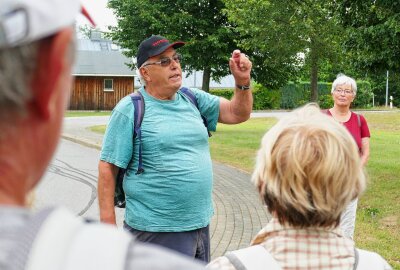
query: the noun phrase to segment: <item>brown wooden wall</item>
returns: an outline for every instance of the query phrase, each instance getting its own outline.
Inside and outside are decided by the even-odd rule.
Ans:
[[[83,76],[76,76],[73,86],[69,109],[72,110],[112,110],[119,101],[121,99],[134,91],[134,77],[105,77]],[[104,79],[113,79],[113,91],[104,91]]]

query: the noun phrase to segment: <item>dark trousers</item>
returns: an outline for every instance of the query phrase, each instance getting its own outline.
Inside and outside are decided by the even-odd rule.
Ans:
[[[137,230],[131,227],[124,222],[123,228],[133,234],[139,241],[160,245],[191,257],[208,263],[210,260],[210,245],[209,226],[202,228],[190,231],[182,232],[150,232]]]

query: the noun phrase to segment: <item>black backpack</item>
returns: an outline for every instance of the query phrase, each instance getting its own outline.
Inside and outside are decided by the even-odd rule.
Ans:
[[[134,108],[134,127],[133,140],[137,137],[139,142],[139,146],[138,167],[136,174],[140,174],[144,172],[142,160],[142,154],[141,131],[141,125],[143,120],[145,109],[145,105],[143,97],[141,93],[138,91],[131,94],[130,95]],[[114,205],[119,208],[126,208],[125,193],[123,187],[123,181],[126,171],[127,170],[123,168],[119,168],[115,181]],[[183,87],[178,91],[182,94],[198,109],[197,99],[194,93],[188,88]],[[204,124],[208,131],[208,136],[211,137],[211,133],[208,129],[208,125],[207,120],[202,114],[201,116]]]

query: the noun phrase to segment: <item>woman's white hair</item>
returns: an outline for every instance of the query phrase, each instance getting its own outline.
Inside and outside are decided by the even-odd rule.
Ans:
[[[344,74],[341,73],[337,75],[337,77],[332,84],[332,87],[331,92],[332,94],[335,90],[337,86],[347,84],[351,85],[351,88],[355,96],[357,93],[357,86],[356,81],[352,78]]]

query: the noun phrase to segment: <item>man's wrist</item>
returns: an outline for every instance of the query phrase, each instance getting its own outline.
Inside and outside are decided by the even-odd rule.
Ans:
[[[250,88],[250,84],[242,84],[244,85],[240,84],[236,84],[236,88],[240,90],[249,90]]]

